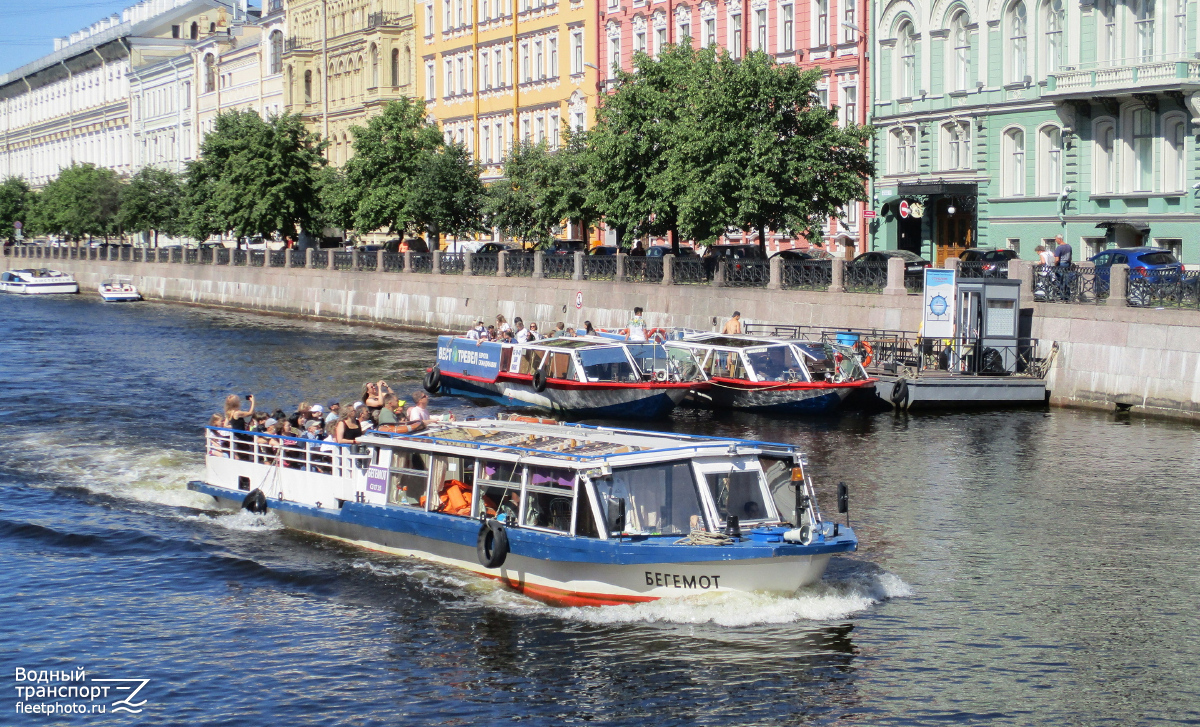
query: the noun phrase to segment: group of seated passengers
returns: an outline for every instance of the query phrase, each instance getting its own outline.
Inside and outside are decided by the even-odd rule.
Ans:
[[[539,331],[537,323],[531,323],[526,327],[521,317],[515,317],[511,326],[502,314],[498,314],[494,325],[485,326],[484,321],[479,320],[476,325],[465,334],[467,338],[479,341],[490,341],[521,344],[546,339],[577,336],[576,329],[567,327],[560,320],[549,333],[544,335]],[[585,321],[582,335],[594,335],[595,331],[590,321]]]

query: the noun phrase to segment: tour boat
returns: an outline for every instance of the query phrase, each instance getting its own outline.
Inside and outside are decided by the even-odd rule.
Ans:
[[[681,340],[669,340],[663,345],[669,350],[688,350],[696,356],[712,384],[706,395],[695,397],[694,402],[715,408],[798,414],[827,412],[838,407],[854,390],[872,388],[877,380],[870,377],[852,348],[834,344],[709,333],[688,336]]]
[[[30,269],[8,270],[0,274],[0,291],[5,292],[23,294],[70,294],[79,292],[79,286],[71,275],[59,271],[42,268],[43,269]]]
[[[669,350],[656,343],[618,341],[594,336],[545,339],[527,343],[502,343],[441,335],[438,342],[437,364],[426,372],[425,387],[430,392],[484,397],[508,406],[536,408],[577,417],[652,419],[665,416],[690,393],[710,387],[695,358],[688,350]]]
[[[130,279],[126,277],[117,277],[104,281],[99,286],[99,292],[104,301],[111,302],[125,302],[142,300],[142,297]]]
[[[212,496],[222,509],[273,513],[285,526],[379,551],[418,558],[471,571],[555,605],[613,605],[716,592],[791,592],[820,580],[832,555],[857,550],[853,529],[822,517],[804,455],[793,445],[538,421],[530,416],[488,420],[391,426],[392,432],[370,431],[349,445],[207,427],[206,434],[206,480],[189,482],[188,489]],[[839,485],[838,510],[846,513],[848,497]]]

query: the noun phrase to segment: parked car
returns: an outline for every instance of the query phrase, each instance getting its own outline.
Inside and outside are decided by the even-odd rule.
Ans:
[[[619,248],[616,246],[601,245],[599,246],[595,246],[589,249],[588,254],[594,256],[614,256],[619,253]]]
[[[416,253],[429,253],[428,244],[422,238],[412,238],[404,239],[396,238],[398,239],[388,240],[383,245],[384,252],[394,253],[408,251]]]
[[[815,260],[828,260],[833,259],[833,255],[827,251],[819,248],[809,248],[805,249],[790,249],[778,251],[770,256],[771,259],[776,258],[780,258],[786,261]]]
[[[867,262],[880,262],[885,263],[892,258],[899,258],[905,261],[905,275],[923,275],[923,270],[933,266],[930,262],[909,250],[888,250],[865,252],[855,257],[852,263]]]
[[[1151,285],[1163,283],[1176,284],[1182,280],[1185,268],[1170,250],[1151,247],[1137,247],[1133,248],[1118,248],[1106,250],[1089,259],[1095,264],[1095,275],[1098,280],[1098,287],[1108,288],[1112,264],[1125,264],[1129,266],[1129,279],[1131,283],[1147,283]],[[1130,288],[1130,302],[1139,305],[1145,304],[1145,289]],[[1192,295],[1199,293],[1193,286],[1200,286],[1200,280],[1186,283],[1190,289],[1187,294]]]
[[[496,254],[500,252],[512,252],[513,248],[509,245],[503,243],[493,242],[487,242],[480,245],[474,252],[480,254]]]
[[[656,257],[660,258],[668,254],[672,254],[672,248],[668,245],[655,245],[646,249],[645,257]],[[695,251],[692,247],[681,246],[679,249],[678,257],[696,257]]]
[[[1000,276],[1006,275],[1009,261],[1018,258],[1019,254],[1014,250],[1003,248],[984,249],[976,248],[971,248],[962,252],[958,257],[963,262],[982,263],[981,267],[985,274]]]

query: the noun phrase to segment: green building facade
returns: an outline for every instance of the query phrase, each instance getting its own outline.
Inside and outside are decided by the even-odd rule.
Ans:
[[[1200,119],[1200,72],[1194,0],[1069,1],[1065,0],[879,0],[873,7],[874,48],[873,70],[876,177],[870,195],[878,216],[871,227],[871,249],[909,249],[936,263],[969,247],[1016,249],[1024,259],[1036,259],[1035,247],[1063,235],[1079,262],[1108,247],[1147,245],[1173,249],[1185,264],[1200,264],[1200,154],[1196,153]]]

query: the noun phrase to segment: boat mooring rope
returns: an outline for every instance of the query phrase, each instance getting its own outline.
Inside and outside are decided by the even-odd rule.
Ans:
[[[692,530],[689,535],[676,541],[675,544],[698,545],[729,545],[734,542],[732,538],[722,533],[699,530]]]

